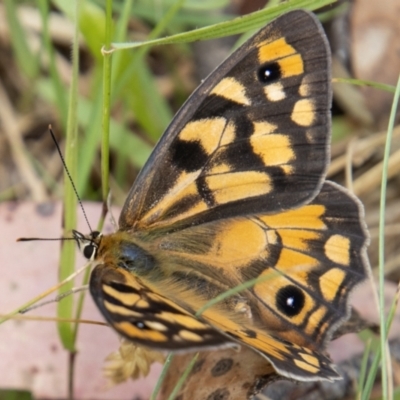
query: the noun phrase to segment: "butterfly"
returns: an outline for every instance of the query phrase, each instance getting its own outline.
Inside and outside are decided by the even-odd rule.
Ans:
[[[237,50],[201,83],[174,118],[131,188],[119,219],[119,231],[109,235],[93,232],[87,235],[74,231],[74,236],[85,257],[96,262],[89,283],[91,295],[109,325],[122,336],[141,346],[167,351],[190,351],[239,345],[247,346],[263,356],[281,376],[303,381],[340,378],[324,349],[335,329],[349,317],[349,294],[367,276],[368,264],[366,253],[368,238],[361,202],[340,185],[324,180],[329,161],[331,87],[330,52],[326,37],[318,20],[309,12],[296,9],[271,22]],[[253,279],[255,283],[208,307],[203,306],[228,290]]]

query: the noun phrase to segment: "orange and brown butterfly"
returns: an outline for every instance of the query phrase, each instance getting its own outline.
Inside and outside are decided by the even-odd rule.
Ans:
[[[349,294],[367,275],[368,262],[366,255],[368,236],[363,219],[363,208],[359,201],[345,189],[325,179],[330,153],[331,62],[328,44],[320,24],[312,14],[298,10],[286,14],[270,23],[229,57],[203,82],[182,107],[159,142],[131,189],[119,219],[119,230],[111,236],[93,232],[86,236],[74,231],[74,236],[86,257],[97,263],[91,274],[90,291],[97,305],[107,321],[119,334],[139,345],[166,351],[191,351],[217,347],[245,345],[264,356],[280,375],[299,380],[337,379],[338,375],[325,352],[325,347],[335,329],[349,317]],[[259,277],[255,284],[204,310],[200,316],[195,315],[206,303],[230,289]]]

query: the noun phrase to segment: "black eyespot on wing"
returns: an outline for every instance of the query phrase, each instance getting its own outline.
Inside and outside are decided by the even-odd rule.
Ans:
[[[301,289],[293,285],[288,285],[283,287],[277,292],[276,299],[276,304],[279,311],[283,313],[289,317],[293,317],[299,314],[303,308],[305,303],[305,296]]]
[[[276,62],[272,62],[263,65],[259,68],[257,74],[259,81],[265,84],[266,84],[277,81],[278,80],[282,77],[281,69],[278,63]]]

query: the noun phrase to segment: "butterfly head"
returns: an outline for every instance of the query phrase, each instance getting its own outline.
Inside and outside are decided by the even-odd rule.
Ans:
[[[91,261],[96,260],[98,250],[102,236],[101,232],[96,231],[92,231],[89,235],[84,235],[77,231],[73,230],[73,236],[76,241],[78,246],[85,258]]]

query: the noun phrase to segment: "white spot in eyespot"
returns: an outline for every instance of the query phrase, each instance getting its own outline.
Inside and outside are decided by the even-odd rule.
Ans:
[[[294,299],[293,297],[289,297],[286,301],[287,306],[291,307],[292,309],[294,306]]]

